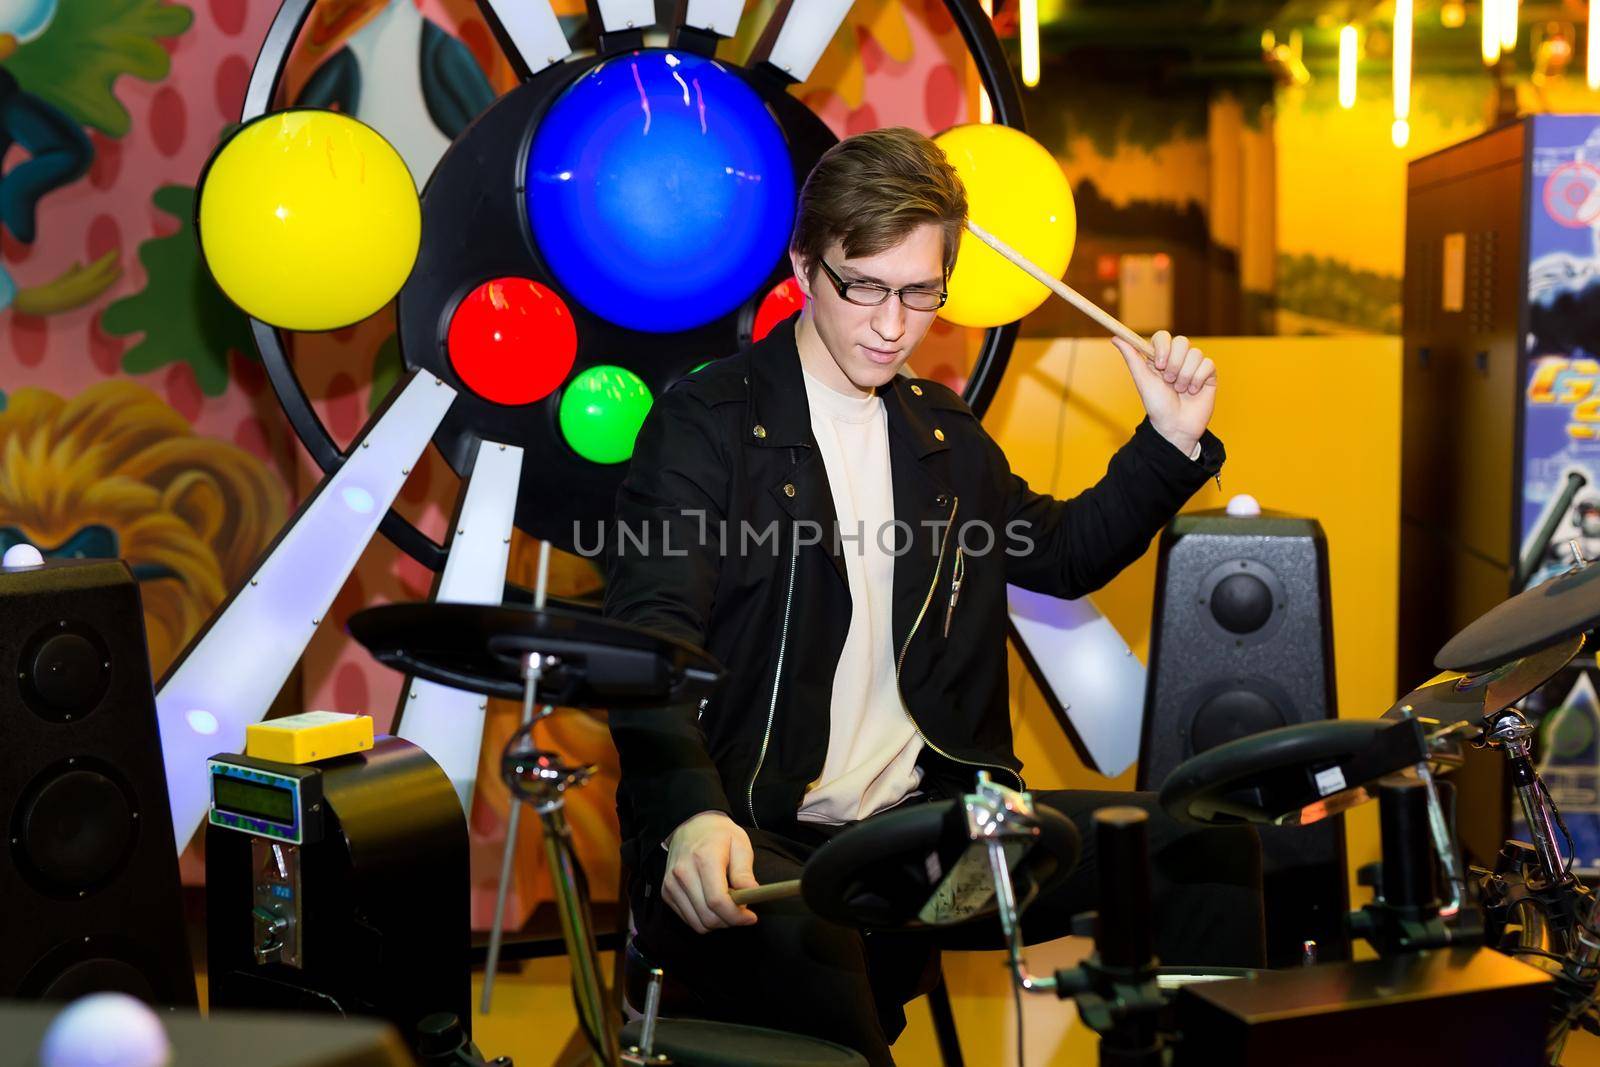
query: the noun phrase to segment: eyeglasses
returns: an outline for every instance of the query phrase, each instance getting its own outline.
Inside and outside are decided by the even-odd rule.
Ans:
[[[944,291],[913,287],[896,289],[865,281],[846,281],[824,260],[819,258],[818,262],[841,297],[848,302],[861,306],[880,306],[892,295],[898,295],[903,307],[915,311],[936,311],[945,304],[948,294]]]

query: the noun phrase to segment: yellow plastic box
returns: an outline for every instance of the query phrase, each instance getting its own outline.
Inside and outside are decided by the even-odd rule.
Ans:
[[[371,749],[374,742],[373,720],[370,716],[322,711],[311,711],[247,726],[245,755],[278,762],[297,765]]]

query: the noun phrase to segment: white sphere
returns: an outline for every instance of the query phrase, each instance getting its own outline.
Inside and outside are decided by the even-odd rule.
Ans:
[[[44,561],[42,554],[35,546],[25,542],[21,542],[8,548],[0,559],[0,566],[9,569],[27,568],[42,565]]]
[[[39,1053],[39,1067],[168,1067],[172,1059],[171,1045],[159,1018],[151,1008],[138,999],[123,993],[96,993],[73,1001],[57,1015],[46,1032]]]
[[[1226,507],[1227,515],[1238,517],[1255,517],[1261,515],[1261,508],[1256,498],[1248,494],[1238,494],[1231,498]]]

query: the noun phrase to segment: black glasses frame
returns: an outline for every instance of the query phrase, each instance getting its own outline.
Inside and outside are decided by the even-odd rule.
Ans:
[[[920,287],[891,288],[874,282],[856,281],[846,281],[823,259],[819,257],[818,262],[841,298],[855,305],[870,307],[881,306],[892,296],[898,297],[906,310],[924,312],[936,311],[943,307],[948,298],[948,292],[931,290]],[[906,303],[904,294],[909,293],[936,296],[939,301],[931,307],[915,307]],[[862,288],[883,295],[877,300],[867,301],[853,298],[848,291],[853,288]]]

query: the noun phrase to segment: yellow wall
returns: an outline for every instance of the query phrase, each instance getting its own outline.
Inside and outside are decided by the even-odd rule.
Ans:
[[[1350,267],[1399,276],[1402,271],[1407,162],[1469,138],[1488,128],[1495,107],[1495,83],[1485,74],[1466,76],[1419,75],[1413,80],[1410,141],[1399,149],[1392,144],[1393,103],[1387,79],[1362,77],[1353,109],[1338,107],[1336,78],[1316,78],[1307,87],[1281,90],[1276,101],[1277,201],[1278,251],[1285,253],[1310,253],[1346,262]],[[1600,112],[1600,92],[1589,91],[1579,66],[1566,77],[1536,87],[1523,80],[1516,87],[1520,114]]]
[[[1328,534],[1339,706],[1343,717],[1377,717],[1392,704],[1396,638],[1399,504],[1400,346],[1397,337],[1225,338],[1198,342],[1219,364],[1219,406],[1212,425],[1230,453],[1219,490],[1213,481],[1192,500],[1190,508],[1219,507],[1233,494],[1249,491],[1266,507],[1316,517]],[[985,423],[1019,472],[1036,489],[1068,496],[1096,480],[1143,413],[1122,361],[1107,340],[1021,341]],[[968,954],[947,956],[946,968],[964,1048],[970,1062],[998,1062],[1015,1041],[1008,989],[998,956]],[[1113,781],[1082,766],[1031,681],[1013,658],[1013,715],[1019,752],[1032,784],[1086,788],[1132,788],[1132,770]],[[1038,1066],[1092,1063],[1094,1041],[1055,1000],[1038,997],[1025,1008],[1029,1062]],[[1155,566],[1153,550],[1092,599],[1142,658],[1148,649]],[[917,1004],[895,1054],[901,1064],[938,1063],[925,1009]],[[1369,804],[1347,816],[1351,867],[1377,858],[1376,807]],[[1057,946],[1054,954],[1032,954],[1035,965],[1064,965],[1081,946]]]

